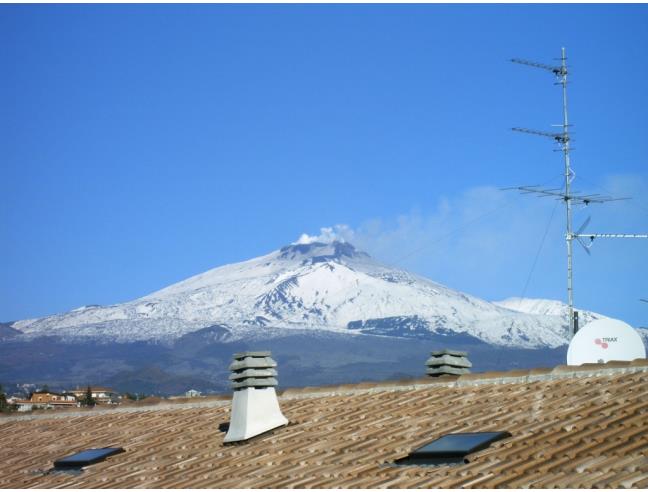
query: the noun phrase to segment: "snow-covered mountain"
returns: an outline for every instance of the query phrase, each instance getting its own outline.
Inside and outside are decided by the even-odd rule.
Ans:
[[[567,304],[560,301],[555,300],[511,297],[501,301],[495,301],[494,304],[508,309],[524,313],[540,315],[555,316],[562,317],[567,325],[569,316]],[[590,322],[597,319],[605,318],[606,316],[594,312],[578,310],[579,316],[579,323],[581,327]]]
[[[563,309],[553,301],[511,300],[493,303],[462,293],[408,272],[381,264],[348,243],[335,240],[330,242],[295,243],[263,256],[239,263],[218,267],[133,301],[109,306],[88,305],[63,314],[14,322],[9,326],[22,332],[24,338],[53,335],[67,339],[90,338],[128,342],[143,340],[171,341],[189,333],[217,324],[227,326],[232,340],[257,333],[270,337],[275,332],[293,329],[326,331],[357,335],[366,334],[405,337],[424,337],[435,334],[465,334],[495,345],[515,347],[557,347],[567,343],[567,324]],[[588,318],[601,315],[582,313]]]

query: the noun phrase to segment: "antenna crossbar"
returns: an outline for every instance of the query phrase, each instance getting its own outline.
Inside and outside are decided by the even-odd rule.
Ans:
[[[553,73],[557,76],[567,75],[567,70],[566,65],[558,66],[553,66],[545,64],[517,58],[512,58],[511,62],[529,66],[542,69],[549,71]]]
[[[552,132],[547,132],[530,129],[517,127],[511,129],[518,132],[536,135],[551,138],[555,140],[559,143],[563,144],[567,143],[570,139],[569,135],[566,131],[558,133]]]
[[[589,234],[572,234],[572,237],[577,238],[588,238],[592,240],[596,238],[627,238],[644,239],[648,239],[648,234],[618,234],[602,233],[604,234],[596,233],[591,233]]]
[[[503,190],[517,190],[524,194],[535,194],[542,197],[553,197],[578,204],[588,205],[591,203],[603,203],[611,201],[627,200],[629,197],[616,198],[605,195],[595,194],[568,194],[561,188],[555,189],[545,189],[535,186],[519,186],[515,187],[503,188]]]

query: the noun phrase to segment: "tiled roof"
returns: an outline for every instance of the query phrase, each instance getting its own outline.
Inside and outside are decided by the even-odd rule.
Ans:
[[[91,392],[96,392],[115,393],[114,389],[98,386],[90,386]],[[68,392],[76,394],[77,393],[81,393],[85,394],[87,391],[87,387],[83,388],[78,388],[70,390]]]
[[[230,401],[215,398],[192,402],[8,418],[0,419],[0,434],[13,436],[0,450],[0,487],[20,488],[33,487],[116,488],[149,487],[162,488],[335,488],[582,487],[648,487],[648,359],[575,368],[562,365],[552,370],[519,371],[408,381],[287,390],[280,396],[281,409],[291,424],[240,444],[224,445],[219,425],[229,420]],[[509,431],[513,436],[469,456],[468,464],[431,467],[396,467],[391,464],[412,450],[448,432]],[[54,460],[90,447],[122,447],[127,451],[85,469],[81,474],[48,473]]]

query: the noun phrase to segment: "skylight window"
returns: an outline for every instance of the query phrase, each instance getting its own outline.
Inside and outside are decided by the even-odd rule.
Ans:
[[[56,469],[69,468],[79,468],[97,463],[110,456],[123,452],[123,448],[98,448],[96,449],[90,449],[79,452],[61,459],[54,462],[54,466]]]
[[[487,448],[494,442],[512,436],[507,432],[476,432],[474,433],[461,433],[447,434],[411,452],[407,457],[400,459],[395,462],[398,465],[437,465],[461,463],[467,462],[465,457],[470,454]]]

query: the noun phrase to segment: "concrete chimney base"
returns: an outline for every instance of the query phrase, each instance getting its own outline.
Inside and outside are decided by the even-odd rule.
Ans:
[[[235,391],[233,395],[231,417],[229,428],[223,442],[234,442],[248,439],[278,427],[288,424],[288,421],[281,412],[274,387],[259,388],[250,387]]]

